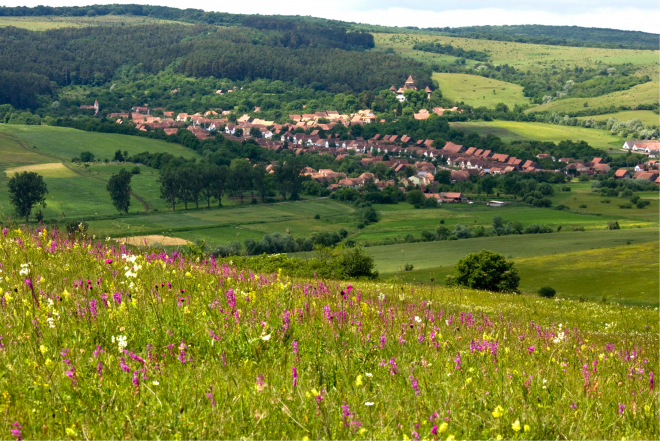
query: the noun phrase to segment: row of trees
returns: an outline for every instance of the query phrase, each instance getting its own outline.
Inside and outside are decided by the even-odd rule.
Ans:
[[[262,202],[266,202],[267,198],[274,194],[273,189],[278,189],[283,199],[298,200],[304,176],[299,175],[304,167],[303,162],[293,159],[291,161],[281,162],[275,167],[273,173],[269,173],[262,164],[252,165],[247,159],[234,159],[229,166],[203,163],[189,163],[176,167],[162,168],[159,179],[161,198],[171,204],[174,211],[177,203],[183,203],[186,210],[193,202],[198,209],[200,201],[210,207],[212,202],[217,202],[218,206],[222,206],[222,198],[228,194],[237,197],[243,205],[245,194],[250,194],[251,202],[256,203],[258,197]]]

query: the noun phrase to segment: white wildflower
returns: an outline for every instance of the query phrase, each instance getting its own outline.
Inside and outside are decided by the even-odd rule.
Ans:
[[[419,316],[415,316],[414,320],[416,321],[414,322],[421,323],[422,321],[422,320]]]

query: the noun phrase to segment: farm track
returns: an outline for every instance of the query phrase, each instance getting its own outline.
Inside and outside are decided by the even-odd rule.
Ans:
[[[67,164],[66,159],[57,155],[42,152],[35,148],[31,148],[26,142],[15,137],[13,137],[4,133],[0,133],[0,138],[15,142],[25,150],[34,153],[50,158],[55,159],[62,163],[65,167],[80,176],[95,179],[107,183],[108,181],[102,178],[85,174],[81,171],[74,168]],[[132,191],[129,193],[138,200],[144,207],[145,213],[149,213],[150,207],[148,203],[134,192]]]

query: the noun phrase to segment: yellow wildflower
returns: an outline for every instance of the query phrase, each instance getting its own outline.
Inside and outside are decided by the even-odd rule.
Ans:
[[[467,378],[465,382],[466,384],[470,384],[472,381],[472,377],[468,377],[470,378]]]
[[[492,413],[493,417],[495,418],[499,418],[503,415],[504,411],[504,409],[500,406],[498,405]]]
[[[524,425],[524,432],[530,432],[531,429],[529,425],[525,424],[527,425]]]
[[[362,379],[362,375],[358,375],[355,382],[355,385],[359,387],[360,386],[363,384]]]
[[[448,428],[448,424],[445,422],[443,422],[438,428],[438,433],[444,433]]]
[[[448,436],[446,441],[455,441],[455,437],[454,435],[450,435]]]
[[[519,432],[521,429],[520,421],[518,420],[517,420],[513,423],[512,424],[512,428],[515,432]]]
[[[62,293],[62,297],[68,300],[70,298],[71,294],[65,289]]]
[[[40,345],[39,349],[42,354],[45,354],[48,350],[48,348],[46,346],[42,345]]]

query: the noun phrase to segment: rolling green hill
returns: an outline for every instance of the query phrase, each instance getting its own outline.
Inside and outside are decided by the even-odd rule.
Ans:
[[[522,86],[493,79],[472,75],[452,73],[434,73],[432,78],[437,81],[440,89],[443,92],[443,96],[457,102],[464,102],[469,105],[475,107],[484,107],[493,108],[499,103],[503,103],[512,108],[516,105],[530,105],[529,99],[524,96]]]

